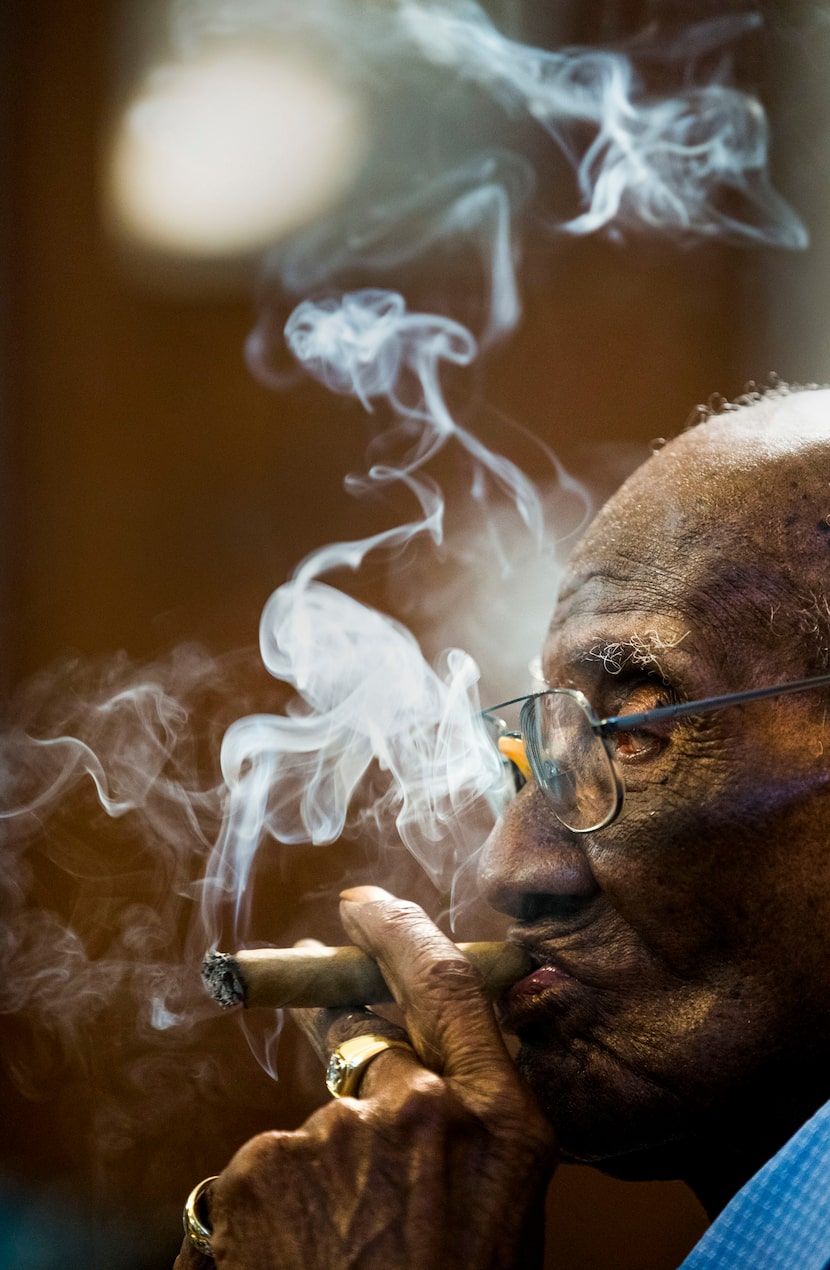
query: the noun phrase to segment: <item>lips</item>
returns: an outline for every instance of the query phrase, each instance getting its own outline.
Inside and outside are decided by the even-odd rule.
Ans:
[[[553,986],[557,987],[564,980],[571,980],[572,976],[568,975],[561,967],[551,964],[540,966],[530,974],[510,987],[507,994],[511,999],[515,997],[532,997],[547,991]]]
[[[580,986],[574,975],[552,956],[548,949],[539,948],[517,939],[537,964],[535,969],[511,986],[499,1001],[499,1012],[503,1025],[511,1031],[516,1031],[543,1016],[558,1013],[578,991]]]

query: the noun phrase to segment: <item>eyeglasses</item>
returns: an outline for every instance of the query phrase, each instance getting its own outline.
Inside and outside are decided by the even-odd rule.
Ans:
[[[582,692],[564,688],[554,688],[501,703],[483,712],[483,717],[490,728],[515,794],[531,776],[542,790],[560,822],[576,834],[594,832],[611,824],[622,811],[625,791],[623,776],[610,739],[617,733],[632,732],[657,723],[830,684],[830,674],[780,684],[660,707],[648,711],[600,718]],[[512,731],[495,712],[521,703],[520,731]]]

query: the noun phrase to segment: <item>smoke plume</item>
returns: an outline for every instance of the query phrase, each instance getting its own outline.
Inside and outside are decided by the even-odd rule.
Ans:
[[[501,653],[512,668],[532,657],[554,591],[556,570],[591,509],[591,499],[541,447],[534,479],[459,423],[450,401],[483,352],[509,336],[520,319],[521,234],[528,224],[547,226],[553,251],[570,236],[655,234],[795,248],[805,245],[804,227],[768,181],[767,120],[757,99],[729,83],[727,46],[758,26],[755,14],[726,15],[659,39],[650,34],[622,48],[535,49],[511,40],[471,1],[363,3],[342,0],[183,0],[173,8],[177,57],[222,40],[274,39],[305,47],[375,105],[374,157],[358,188],[330,216],[275,248],[264,269],[260,315],[245,350],[254,374],[277,389],[304,375],[361,403],[375,427],[366,470],[345,479],[350,494],[384,496],[410,510],[373,537],[329,543],[304,560],[265,605],[260,628],[260,658],[279,689],[229,719],[228,668],[190,648],[149,669],[116,662],[99,672],[67,667],[24,689],[0,750],[7,794],[0,824],[4,859],[3,1011],[28,1015],[70,1049],[117,988],[135,992],[139,1025],[161,1035],[206,1017],[192,985],[205,947],[249,939],[257,862],[281,844],[331,844],[347,832],[373,832],[390,847],[378,880],[386,880],[403,845],[455,907],[462,904],[502,771],[480,724],[479,651],[452,647],[431,664],[400,620],[366,606],[332,583],[368,560],[398,561],[413,544],[469,562],[487,555],[487,587],[478,568],[465,596],[476,605],[457,625],[461,638],[482,629],[485,661],[497,595],[510,597],[515,620],[501,624]],[[101,811],[126,826],[124,855],[94,941],[84,940],[33,891],[32,843],[45,840],[49,865],[78,880],[80,905],[103,884],[104,861],[60,820],[67,795],[78,788],[93,792]],[[433,253],[474,260],[477,279],[441,312],[410,303],[397,285]],[[404,102],[421,102],[423,145],[409,164],[390,159],[401,151]],[[500,124],[494,145],[473,125],[482,102]],[[534,159],[562,174],[560,189],[538,180]],[[443,463],[455,472],[449,510],[437,474]],[[534,592],[526,580],[541,567],[548,583]],[[436,623],[436,600],[421,603]]]

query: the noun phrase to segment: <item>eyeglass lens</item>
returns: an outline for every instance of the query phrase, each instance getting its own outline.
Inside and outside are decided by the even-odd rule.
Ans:
[[[523,707],[521,718],[530,762],[535,776],[562,823],[572,830],[584,832],[600,827],[615,813],[618,801],[618,784],[610,758],[601,739],[592,729],[590,715],[578,696],[562,690],[551,690],[529,699]]]

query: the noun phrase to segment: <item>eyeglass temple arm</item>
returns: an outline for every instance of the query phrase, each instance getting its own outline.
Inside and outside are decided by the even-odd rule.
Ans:
[[[508,733],[498,737],[498,749],[500,754],[511,761],[519,770],[526,780],[531,780],[532,772],[526,751],[526,744],[524,736]]]
[[[750,701],[798,692],[824,685],[830,685],[830,674],[793,681],[776,686],[753,689],[661,707],[649,711],[610,717],[600,720],[594,726],[599,735],[605,736],[621,730],[630,730],[647,723],[682,717],[706,711],[713,711]]]

